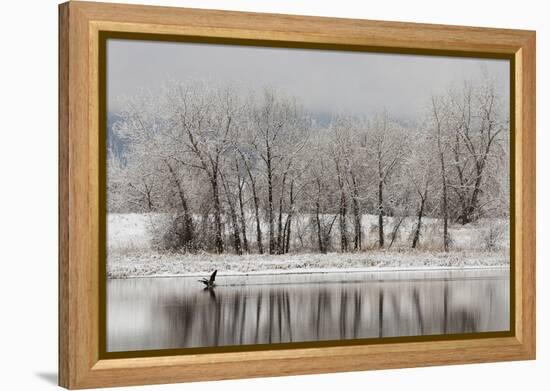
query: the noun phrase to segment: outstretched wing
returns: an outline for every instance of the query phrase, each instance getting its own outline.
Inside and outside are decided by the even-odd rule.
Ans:
[[[217,270],[215,270],[212,274],[209,281],[210,284],[213,284],[215,280],[217,272]]]
[[[204,278],[200,280],[196,280],[199,282],[204,283],[202,284],[208,285],[209,281],[205,278]]]

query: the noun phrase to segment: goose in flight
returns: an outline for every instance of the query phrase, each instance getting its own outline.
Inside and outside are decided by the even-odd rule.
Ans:
[[[215,270],[211,275],[209,279],[205,278],[198,280],[200,282],[204,284],[205,285],[205,289],[210,289],[214,288],[215,284],[215,280],[217,272],[217,270]]]

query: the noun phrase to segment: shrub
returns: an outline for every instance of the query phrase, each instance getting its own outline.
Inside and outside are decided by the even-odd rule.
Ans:
[[[422,224],[420,235],[420,239],[417,248],[421,249],[439,251],[443,249],[443,230],[442,221],[427,221]],[[453,238],[450,231],[448,232],[449,248],[452,248],[454,243]],[[412,233],[411,235],[411,244],[412,242]],[[414,234],[414,228],[413,231]]]
[[[493,251],[497,250],[501,248],[502,240],[504,236],[505,232],[505,227],[497,222],[491,222],[482,232],[481,238],[482,240],[482,244],[485,249],[489,251]]]
[[[197,249],[197,240],[194,228],[194,223],[186,221],[183,215],[179,214],[168,214],[161,217],[157,223],[151,226],[152,242],[153,247],[159,250],[184,251],[191,251]]]

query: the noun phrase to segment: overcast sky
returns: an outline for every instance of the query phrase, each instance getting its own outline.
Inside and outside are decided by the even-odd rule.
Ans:
[[[124,99],[145,90],[159,92],[159,86],[168,81],[202,79],[234,83],[246,89],[260,91],[267,85],[299,99],[305,107],[315,113],[330,113],[343,112],[360,115],[372,113],[384,109],[400,116],[416,116],[425,106],[430,94],[444,91],[452,83],[459,83],[465,79],[478,78],[485,73],[495,80],[499,90],[508,101],[509,89],[509,62],[505,60],[456,58],[448,57],[386,54],[301,49],[271,48],[225,45],[178,43],[109,39],[107,45],[107,71],[108,111],[118,111]]]

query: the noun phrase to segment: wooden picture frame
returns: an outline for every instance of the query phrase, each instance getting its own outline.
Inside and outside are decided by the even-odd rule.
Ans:
[[[282,15],[69,1],[59,6],[59,384],[69,389],[304,374],[531,359],[535,359],[535,32],[531,31]],[[352,50],[508,58],[513,65],[511,73],[512,108],[511,125],[514,136],[512,156],[515,170],[512,174],[513,205],[511,214],[514,239],[511,245],[511,271],[512,331],[505,335],[484,336],[480,338],[446,338],[412,341],[398,339],[379,343],[319,345],[163,356],[103,358],[100,347],[102,339],[99,324],[105,320],[99,305],[105,298],[101,286],[100,258],[105,256],[100,238],[104,231],[99,218],[105,198],[101,191],[101,161],[106,156],[100,136],[100,114],[105,103],[99,97],[101,74],[99,64],[102,55],[101,34],[106,31],[123,34],[159,34],[167,38],[192,37],[205,41],[236,40],[245,43],[261,43],[266,46],[338,48]]]

